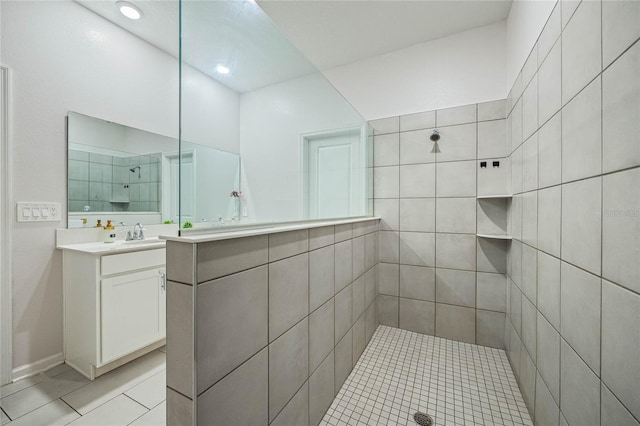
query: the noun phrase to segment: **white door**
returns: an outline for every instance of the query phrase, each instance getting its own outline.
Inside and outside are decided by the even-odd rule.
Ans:
[[[11,355],[12,351],[11,296],[11,282],[10,241],[10,214],[7,214],[9,210],[9,182],[8,133],[7,129],[8,119],[8,69],[0,66],[0,211],[3,211],[0,215],[0,386],[11,382],[12,364]]]
[[[315,137],[306,141],[308,181],[307,196],[307,218],[313,219],[320,218],[345,217],[350,215],[351,191],[351,176],[352,148],[350,134],[337,134],[324,137]]]
[[[101,280],[101,363],[103,364],[165,338],[166,307],[166,279],[162,268],[145,271]]]

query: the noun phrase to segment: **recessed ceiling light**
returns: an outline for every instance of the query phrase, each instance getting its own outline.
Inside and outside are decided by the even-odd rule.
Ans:
[[[136,6],[128,2],[124,1],[120,1],[116,3],[116,4],[122,14],[129,19],[136,20],[140,19],[142,15],[142,11]]]
[[[220,64],[216,66],[216,71],[220,74],[229,74],[230,70],[227,66]]]

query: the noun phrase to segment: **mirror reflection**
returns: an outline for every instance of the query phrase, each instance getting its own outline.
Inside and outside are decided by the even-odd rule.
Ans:
[[[179,216],[179,166],[180,158],[176,139],[73,112],[68,114],[68,193],[69,227],[93,226],[98,219],[129,223],[142,222],[146,224],[177,223]],[[231,194],[240,190],[240,159],[238,155],[201,145],[182,141],[182,160],[183,222],[199,223],[210,222],[217,224],[238,219],[241,200]],[[195,198],[196,193],[207,193],[206,197]]]

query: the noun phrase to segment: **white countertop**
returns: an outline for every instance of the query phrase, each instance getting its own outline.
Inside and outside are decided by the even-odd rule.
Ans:
[[[188,235],[178,236],[165,236],[161,235],[160,239],[194,244],[206,242],[261,235],[297,230],[358,223],[379,220],[379,217],[359,217],[357,218],[352,218],[332,220],[312,221],[301,221],[278,224],[265,224],[243,227],[243,229],[236,229],[222,228],[218,229],[214,228],[202,230],[187,231]]]
[[[96,242],[61,245],[57,245],[57,249],[79,252],[96,255],[115,254],[162,248],[165,248],[166,244],[165,240],[155,237],[137,241],[130,241],[118,240],[113,243]]]

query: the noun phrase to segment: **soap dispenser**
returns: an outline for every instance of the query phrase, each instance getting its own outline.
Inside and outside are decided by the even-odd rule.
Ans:
[[[111,220],[107,220],[107,224],[104,228],[104,232],[103,234],[105,243],[112,243],[115,241],[116,237],[116,232]]]

